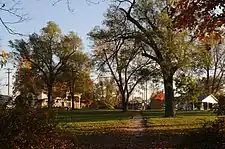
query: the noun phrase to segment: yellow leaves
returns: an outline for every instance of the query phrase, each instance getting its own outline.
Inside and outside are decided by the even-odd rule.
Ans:
[[[224,43],[224,40],[222,36],[221,37],[222,33],[220,31],[216,32],[214,31],[209,33],[208,33],[203,36],[200,40],[205,44],[205,48],[206,50],[210,50],[216,47],[216,46],[220,46],[219,45]]]
[[[74,32],[70,32],[69,34],[64,36],[63,38],[62,36],[62,43],[63,47],[66,52],[70,52],[72,50],[79,50],[77,49],[81,48],[82,44],[81,38],[75,33]]]
[[[2,58],[6,58],[10,55],[8,53],[3,50],[2,50],[0,55],[1,55]]]
[[[11,56],[11,55],[5,51],[3,50],[2,50],[0,55],[1,59],[0,62],[1,66],[5,65],[7,62],[7,60],[5,60]]]
[[[29,60],[24,60],[23,63],[23,67],[27,69],[31,69],[31,62],[27,61]]]
[[[162,29],[165,30],[166,30],[167,27],[171,27],[170,26],[172,22],[172,21],[168,14],[167,13],[163,13],[163,12],[159,14],[157,18],[159,19],[157,19],[158,21],[158,25],[162,31]]]
[[[61,32],[61,31],[58,25],[53,21],[49,21],[47,24],[47,26],[42,29],[43,33],[51,36],[58,34],[62,33]]]

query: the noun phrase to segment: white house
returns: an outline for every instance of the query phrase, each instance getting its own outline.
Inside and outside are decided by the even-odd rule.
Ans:
[[[218,104],[218,99],[217,101],[216,97],[211,94],[209,95],[204,96],[200,96],[198,97],[198,101],[200,104],[200,110],[207,110],[212,108],[214,106],[212,105]]]
[[[53,107],[70,108],[72,108],[72,102],[69,92],[68,93],[67,91],[66,96],[65,98],[57,97],[55,99],[53,105]],[[43,107],[47,107],[48,105],[48,99],[47,94],[46,94],[42,92],[37,96],[38,101],[40,102],[40,106]],[[75,109],[81,109],[81,95],[83,94],[76,94],[74,95],[75,99],[74,104]]]

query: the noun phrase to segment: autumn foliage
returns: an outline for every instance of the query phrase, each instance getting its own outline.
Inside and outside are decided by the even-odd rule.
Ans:
[[[33,109],[18,107],[14,109],[6,109],[2,107],[0,111],[0,143],[1,149],[8,149],[12,148],[17,149],[27,149],[31,148],[36,149],[51,149],[55,148],[62,149],[68,149],[73,147],[73,142],[71,136],[67,133],[66,135],[55,128],[57,124],[54,120],[54,113],[43,109]]]
[[[172,15],[176,17],[175,18],[174,22],[176,27],[182,29],[187,28],[195,32],[195,35],[202,38],[211,34],[214,34],[218,35],[222,33],[221,27],[224,25],[225,21],[225,11],[224,9],[225,5],[223,1],[219,0],[190,0],[180,0],[175,3],[174,4],[172,9],[171,10]]]

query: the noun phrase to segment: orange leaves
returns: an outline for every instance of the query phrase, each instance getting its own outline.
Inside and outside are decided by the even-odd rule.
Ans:
[[[205,34],[203,34],[199,33],[200,37],[199,35],[199,39],[205,43],[210,44],[213,40],[213,44],[218,44],[216,45],[222,44],[224,43],[224,39],[222,35],[222,32],[220,31],[212,31],[212,32]]]
[[[28,69],[31,69],[31,62],[30,62],[26,60],[24,63],[24,67]]]
[[[218,11],[218,6],[220,6],[220,10],[224,9],[223,2],[220,0],[213,0],[215,1],[209,0],[199,0],[195,1],[187,0],[180,0],[175,4],[175,8],[173,8],[172,15],[176,16],[175,25],[178,28],[188,28],[194,31],[195,31],[196,35],[201,38],[205,38],[203,37],[208,34],[205,34],[211,32],[216,32],[225,24],[225,21],[223,12],[222,11]],[[222,13],[218,13],[218,12],[222,12]],[[219,33],[221,33],[222,32],[217,32]]]

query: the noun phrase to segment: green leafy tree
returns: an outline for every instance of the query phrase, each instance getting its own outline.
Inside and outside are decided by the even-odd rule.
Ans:
[[[79,51],[77,51],[72,55],[68,61],[67,65],[65,66],[65,70],[63,74],[60,77],[62,81],[66,83],[70,92],[72,103],[72,109],[74,109],[74,97],[75,93],[81,93],[81,94],[88,91],[91,87],[89,86],[90,78],[91,62],[87,54],[83,53],[80,49]]]
[[[15,59],[20,62],[24,61],[29,63],[31,68],[36,69],[38,75],[40,75],[45,83],[48,93],[48,107],[51,108],[53,100],[52,98],[53,88],[57,76],[63,72],[65,66],[72,55],[80,48],[81,44],[81,39],[76,35],[72,32],[66,35],[62,34],[60,29],[56,23],[49,21],[46,27],[42,28],[40,36],[35,33],[29,36],[28,40],[21,39],[21,40],[10,41],[10,46],[13,48],[14,52]]]
[[[190,76],[183,74],[185,73],[180,73],[180,74],[176,76],[174,80],[175,82],[176,89],[175,90],[176,94],[180,95],[179,96],[179,100],[176,102],[179,103],[191,102],[193,103],[197,102],[198,96],[202,95],[201,94],[201,88],[198,83],[196,78],[195,80],[193,77],[194,76]]]
[[[202,48],[195,54],[197,55],[195,60],[196,66],[196,72],[202,75],[204,75],[204,81],[205,87],[204,85],[205,93],[206,94],[216,94],[222,87],[224,83],[225,67],[224,68],[225,56],[225,52],[223,46],[224,45],[220,43],[220,39],[218,40],[216,36],[211,36],[211,38],[206,39],[202,40],[203,48]]]
[[[111,6],[111,13],[107,15],[107,25],[120,24],[116,27],[121,29],[115,38],[129,39],[133,39],[140,45],[142,45],[142,55],[145,57],[150,59],[156,63],[155,68],[160,69],[160,73],[162,74],[164,82],[165,94],[165,116],[174,116],[174,103],[173,105],[174,98],[173,81],[173,77],[176,71],[190,63],[190,58],[192,57],[192,53],[194,49],[194,45],[192,43],[192,39],[187,35],[189,35],[187,30],[181,31],[175,29],[173,22],[173,17],[170,13],[170,9],[172,4],[166,1],[155,1],[151,0],[145,1],[131,1],[128,0],[124,1],[119,1],[113,6]],[[129,27],[125,28],[121,27],[121,24],[129,24]],[[120,20],[116,20],[114,16],[119,16]]]
[[[113,79],[114,78],[109,78],[111,79],[106,79],[104,83],[105,83],[105,101],[110,105],[114,107],[117,105],[117,100],[116,96],[117,92],[116,85]]]
[[[120,17],[116,17],[116,14],[110,14],[114,11],[109,10],[105,21],[106,27],[102,29],[97,27],[89,34],[94,43],[93,46],[94,49],[93,54],[93,60],[101,74],[102,73],[105,74],[105,72],[109,73],[113,78],[120,94],[121,99],[123,107],[123,111],[128,111],[128,104],[130,96],[133,91],[139,82],[140,84],[144,80],[149,79],[146,74],[150,75],[155,73],[151,68],[154,64],[151,59],[142,57],[142,49],[141,51],[142,46],[136,43],[136,41],[132,39],[127,39],[115,38],[117,34],[122,32],[122,30],[129,26],[126,24],[121,24]],[[122,26],[120,30],[120,25]]]

